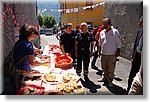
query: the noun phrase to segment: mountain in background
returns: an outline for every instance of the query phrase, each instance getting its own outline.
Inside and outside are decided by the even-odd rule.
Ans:
[[[39,11],[41,15],[51,15],[55,16],[57,24],[58,23],[60,22],[60,12],[57,11],[60,9],[60,5],[58,1],[59,0],[44,0],[46,1],[41,0],[37,0],[38,13]]]

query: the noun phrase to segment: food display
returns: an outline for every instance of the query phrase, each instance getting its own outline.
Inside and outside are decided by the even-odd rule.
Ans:
[[[37,55],[35,58],[36,61],[40,63],[44,63],[49,62],[49,57],[45,55]]]
[[[60,48],[58,45],[49,45],[49,48],[53,49]]]
[[[47,83],[48,84],[58,84],[62,82],[61,77],[63,76],[60,74],[52,73],[50,74],[45,74],[43,77],[43,81]]]
[[[61,54],[62,52],[59,46],[57,45],[49,45],[50,51],[51,52],[53,52],[55,54]]]
[[[64,83],[66,83],[72,80],[72,76],[70,74],[66,74],[62,76],[62,79]]]
[[[24,79],[24,81],[37,81],[42,79],[42,77],[41,76],[37,76],[29,77],[27,75]]]
[[[63,95],[62,92],[58,91],[48,91],[43,94],[45,95]]]
[[[71,82],[78,82],[80,78],[76,75],[68,73],[69,74],[65,74],[62,76],[62,80],[64,83]]]
[[[48,66],[40,65],[42,66],[36,66],[32,68],[31,67],[31,71],[33,71],[39,73],[48,73],[49,71],[49,70]]]
[[[23,85],[36,85],[40,86],[42,81],[42,74],[35,74],[29,73],[31,74],[28,74],[23,77],[23,82],[22,80]]]
[[[60,68],[54,68],[50,70],[50,74],[51,73],[61,74],[62,73],[62,69]]]
[[[42,95],[44,92],[44,87],[42,87],[34,85],[28,85],[24,87],[18,92],[18,95]]]
[[[71,67],[73,60],[71,57],[65,54],[56,54],[55,63],[55,67],[58,68],[67,69],[71,68]]]
[[[58,45],[49,45],[45,47],[49,50],[45,50],[45,52],[48,51],[50,52],[51,50],[51,53],[45,53],[45,55],[40,55],[36,56],[36,61],[40,62],[42,64],[38,66],[31,66],[31,72],[28,73],[24,76],[22,81],[23,85],[23,86],[18,94],[19,95],[82,95],[85,93],[83,85],[81,84],[80,77],[77,75],[75,70],[73,66],[72,65],[73,59],[69,56],[71,56],[69,53],[63,54]],[[45,62],[49,62],[50,63],[45,63]],[[60,54],[59,52],[60,50]]]
[[[82,85],[80,84],[82,83],[74,82],[69,82],[67,83],[59,84],[57,88],[58,90],[64,94],[84,94],[84,89]]]
[[[56,79],[56,75],[54,74],[45,74],[44,77],[45,78],[47,82],[57,82],[59,80]]]

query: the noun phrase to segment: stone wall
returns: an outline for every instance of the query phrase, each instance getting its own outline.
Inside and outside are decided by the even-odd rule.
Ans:
[[[21,26],[23,25],[28,21],[30,25],[35,25],[33,24],[37,23],[36,10],[36,0],[32,0],[32,2],[27,2],[29,3],[24,2],[20,3],[22,2],[11,2],[7,4],[10,4],[11,8],[12,9],[17,21],[19,24],[19,28],[23,27]],[[12,49],[15,43],[15,34],[16,30],[17,30],[19,36],[19,30],[17,29],[15,27],[13,23],[13,19],[11,14],[12,13],[8,12],[5,17],[3,23],[2,21],[3,29],[3,34],[2,32],[3,38],[2,36],[3,42],[3,47],[2,51],[3,55],[3,61],[7,57],[9,53]],[[4,11],[5,7],[5,3],[3,3],[3,7],[2,12]]]
[[[121,36],[122,46],[121,52],[121,56],[128,59],[131,59],[132,53],[132,51],[136,34],[139,27],[138,24],[138,22],[140,18],[143,13],[143,5],[141,0],[134,2],[130,2],[125,0],[121,0],[117,1],[118,0],[109,1],[111,0],[106,0],[104,9],[105,13],[104,12],[105,17],[109,17],[111,19],[113,26],[119,30]]]

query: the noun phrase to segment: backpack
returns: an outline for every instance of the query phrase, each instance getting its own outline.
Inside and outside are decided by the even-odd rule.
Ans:
[[[3,73],[4,77],[11,77],[15,76],[15,65],[13,56],[14,52],[14,49],[11,50],[13,51],[10,51],[7,57],[4,62],[3,67],[4,68]]]
[[[14,61],[14,56],[13,58],[14,53],[14,49],[13,47],[12,51],[10,51],[7,57],[4,62],[3,67],[4,68],[3,71],[3,76],[6,77],[14,77],[16,73],[15,65],[16,66],[17,65],[24,60],[27,56],[26,56],[22,58],[15,64]],[[19,45],[22,43],[20,43],[16,46],[19,47]]]

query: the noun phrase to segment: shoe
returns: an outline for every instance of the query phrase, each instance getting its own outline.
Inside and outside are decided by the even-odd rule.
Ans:
[[[81,73],[77,73],[78,76],[81,76]]]
[[[104,82],[108,81],[104,78],[100,78],[102,79],[98,79],[98,82]]]
[[[94,65],[90,67],[93,69],[97,69],[99,68]]]
[[[89,80],[88,75],[89,74],[83,74],[85,80],[88,81]]]
[[[109,83],[108,85],[109,87],[113,87],[113,83]]]
[[[88,73],[84,73],[83,75],[84,77],[88,77]]]

